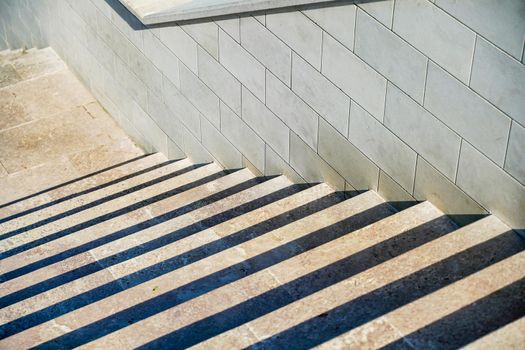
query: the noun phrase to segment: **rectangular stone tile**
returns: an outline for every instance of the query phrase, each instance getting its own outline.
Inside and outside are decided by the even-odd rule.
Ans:
[[[486,98],[492,103],[515,120],[525,126],[525,115],[523,112],[525,109],[525,66],[516,61],[483,39],[478,37],[474,57],[472,69],[472,74],[470,82],[470,87]]]
[[[215,159],[196,137],[187,129],[183,127],[183,150],[184,152],[192,162],[197,164],[201,163],[205,163],[214,162]]]
[[[305,183],[306,181],[285,161],[266,143],[265,156],[265,176],[280,175],[284,175],[294,183]]]
[[[377,189],[377,184],[379,173],[379,168],[353,145],[324,120],[320,118],[319,125],[319,155],[335,169],[357,190],[373,189]]]
[[[307,9],[302,11],[303,13],[328,33],[339,41],[349,49],[353,51],[354,43],[354,32],[355,26],[356,6],[352,4],[326,4],[329,6],[319,6],[321,7]]]
[[[184,66],[180,66],[180,71],[181,91],[188,99],[203,115],[217,127],[220,127],[220,115],[219,98],[194,74]]]
[[[385,111],[385,125],[417,152],[427,159],[437,168],[450,179],[455,179],[456,169],[460,146],[461,138],[449,128],[420,106],[392,84],[388,85],[387,99]]]
[[[414,192],[414,197],[418,200],[428,200],[446,214],[459,215],[471,215],[486,214],[487,211],[466,194],[452,182],[444,176],[424,159],[419,156],[417,164]]]
[[[355,53],[360,57],[368,64],[377,70],[418,102],[422,103],[424,92],[426,70],[427,68],[427,58],[399,37],[368,15],[363,11],[359,10],[357,13]]]
[[[288,162],[289,156],[289,128],[247,89],[243,87],[242,92],[243,105],[242,108],[242,119],[270,145],[284,159]]]
[[[430,61],[428,71],[424,106],[442,121],[499,165],[503,165],[511,119],[494,107],[456,79]]]
[[[509,175],[470,145],[464,141],[462,145],[456,184],[461,188],[490,212],[494,214],[510,226],[514,228],[521,229],[525,227],[525,217],[523,214],[525,211],[525,187]]]
[[[219,31],[219,35],[220,63],[247,87],[253,93],[260,99],[263,101],[265,100],[265,67],[260,63],[237,43],[228,35],[222,31]]]
[[[384,171],[380,170],[379,175],[378,187],[377,191],[381,197],[387,201],[395,208],[400,211],[405,209],[415,204],[415,200],[413,196],[405,190],[387,174]]]
[[[525,23],[523,15],[525,12],[525,3],[520,0],[510,0],[497,2],[489,0],[464,0],[460,1],[448,0],[437,0],[436,5],[443,9],[459,20],[490,41],[507,52],[519,61],[521,59],[523,39],[525,35]]]
[[[386,79],[379,74],[349,50],[333,39],[325,35],[323,43],[323,64],[322,73],[349,96],[360,104],[379,120],[383,120],[386,86]]]
[[[159,96],[161,94],[162,86],[162,75],[149,59],[145,57],[143,53],[138,50],[138,49],[134,47],[130,50],[129,61],[129,66],[131,71],[152,91]]]
[[[394,4],[394,0],[372,1],[366,1],[366,0],[358,3],[358,7],[362,9],[373,17],[379,21],[388,28],[392,29],[393,10]]]
[[[160,152],[167,154],[167,136],[162,130],[146,112],[139,106],[135,102],[134,106],[133,111],[129,118],[132,123],[135,127],[138,130],[142,133],[148,142],[154,146],[155,151]]]
[[[267,68],[276,76],[286,84],[290,86],[291,72],[291,57],[292,53],[290,48],[284,44],[281,40],[265,28],[265,27],[252,17],[242,17],[240,21],[240,33],[242,40],[241,45],[253,55]]]
[[[186,155],[182,149],[182,139],[177,143],[168,137],[167,142],[167,146],[168,152],[166,156],[169,160],[177,160],[186,158]]]
[[[211,21],[188,24],[181,25],[181,28],[188,34],[198,43],[209,53],[216,59],[218,59],[219,50],[218,45],[218,28],[217,24]]]
[[[167,26],[158,29],[159,37],[162,42],[189,68],[194,72],[197,73],[197,43],[186,33],[178,26]]]
[[[410,43],[463,82],[468,83],[475,40],[475,34],[465,26],[433,4],[425,0],[416,0],[412,1],[401,1],[395,5],[393,30]]]
[[[264,159],[265,143],[248,125],[223,103],[221,103],[221,131],[248,159],[259,171],[264,172]]]
[[[220,133],[220,131],[204,118],[201,122],[202,138],[202,143],[213,156],[219,161],[221,165],[227,169],[234,169],[242,167],[242,154],[227,140],[225,136]]]
[[[355,103],[351,103],[349,135],[348,139],[360,150],[395,179],[402,187],[410,193],[413,187],[416,162],[416,153],[363,109]]]
[[[271,13],[266,14],[266,27],[310,63],[317,69],[321,70],[322,36],[322,30],[299,11],[289,11],[291,12]]]
[[[138,18],[125,8],[122,4],[118,3],[113,3],[113,6],[117,7],[115,11],[112,11],[111,15],[111,19],[116,28],[135,45],[138,49],[143,50],[143,37],[142,35],[145,27]]]
[[[313,110],[290,90],[286,85],[269,72],[266,75],[267,93],[267,98],[266,105],[287,125],[315,150],[317,149],[318,114]]]
[[[507,152],[504,169],[513,176],[525,186],[525,128],[513,121],[511,128]]]
[[[114,73],[115,55],[116,57],[115,51],[111,47],[107,45],[105,41],[100,39],[100,37],[90,30],[85,30],[85,37],[86,41],[85,44],[87,48],[94,57],[96,57],[97,62],[101,64],[108,72]]]
[[[173,84],[168,79],[163,79],[163,100],[168,107],[185,125],[193,134],[200,138],[200,113]]]
[[[342,176],[340,175],[314,151],[299,137],[294,133],[290,131],[290,164],[297,173],[308,182],[325,182],[331,186],[336,190],[343,191],[345,188],[345,182]]]
[[[198,67],[200,79],[211,89],[231,108],[237,113],[241,114],[241,83],[217,61],[199,46],[198,55]]]
[[[320,114],[324,118],[329,122],[341,133],[347,135],[350,103],[350,98],[343,93],[340,89],[333,84],[298,55],[293,54],[292,73],[292,90]]]
[[[129,97],[136,101],[141,107],[146,108],[147,98],[147,88],[145,84],[134,74],[130,70],[125,62],[118,58],[115,58],[115,79],[119,84],[123,91],[129,95]]]
[[[128,61],[129,51],[129,46],[132,45],[130,41],[120,33],[110,20],[101,14],[100,16],[96,16],[96,33],[120,58],[126,62]]]
[[[156,123],[167,135],[170,138],[176,142],[181,142],[182,138],[182,127],[181,122],[178,116],[165,105],[161,98],[155,95],[148,91],[148,109],[147,111],[149,115]]]
[[[240,19],[238,15],[234,15],[230,16],[226,16],[222,19],[218,20],[215,20],[215,23],[223,30],[228,34],[236,41],[240,44]]]
[[[180,87],[179,74],[179,59],[150,31],[144,31],[144,50],[145,54],[153,63],[175,86]]]

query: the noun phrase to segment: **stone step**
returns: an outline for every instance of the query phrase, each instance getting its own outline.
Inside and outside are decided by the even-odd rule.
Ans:
[[[268,264],[272,264],[275,259],[283,259],[299,254],[310,246],[322,244],[326,240],[334,239],[347,230],[328,230],[323,234],[312,234],[312,233],[335,224],[353,214],[357,214],[352,224],[357,227],[374,221],[379,217],[392,214],[392,209],[375,194],[371,192],[337,204],[340,199],[332,196],[332,205],[325,209],[326,203],[322,204],[318,201],[314,201],[308,210],[312,214],[273,230],[270,223],[254,226],[256,231],[249,230],[252,224],[248,223],[247,236],[251,239],[195,262],[186,265],[104,299],[57,318],[53,321],[67,324],[71,330],[112,315],[118,310],[124,311],[130,307],[149,308],[149,304],[156,301],[155,297],[168,293],[170,302],[182,303],[185,298],[194,298],[208,290],[244,277],[248,273],[263,269]],[[31,338],[27,332],[38,332],[39,327],[50,327],[48,322],[18,334],[25,339]],[[213,229],[215,234],[221,235],[221,230]],[[229,230],[229,235],[221,239],[227,239],[233,234]],[[350,231],[352,227],[347,220],[348,228]],[[334,192],[330,188],[327,195]],[[240,223],[246,220],[235,220]],[[286,215],[285,220],[291,219]]]
[[[94,181],[102,180],[100,178],[94,179],[90,190],[81,192],[75,195],[61,197],[54,201],[56,204],[39,206],[33,210],[28,210],[25,215],[16,216],[17,220],[10,220],[0,223],[0,239],[4,239],[43,226],[47,223],[59,220],[64,217],[68,217],[117,198],[142,189],[159,183],[163,181],[181,174],[194,168],[194,166],[187,160],[183,160],[172,163],[165,162],[161,163],[157,162],[143,169],[138,168],[134,173],[122,174],[121,179],[109,182],[105,181],[99,184]],[[116,175],[127,169],[114,169],[113,175]],[[156,157],[148,164],[161,157]]]
[[[199,343],[209,337],[223,333],[216,339],[212,338],[208,343],[203,343],[203,348],[212,348],[219,344],[227,344],[235,348],[247,346],[257,341],[256,333],[259,337],[271,327],[275,330],[289,328],[295,319],[307,318],[318,309],[342,300],[335,294],[324,294],[324,299],[317,298],[315,305],[306,304],[301,301],[323,291],[332,285],[344,280],[373,264],[391,258],[391,254],[400,254],[405,250],[453,230],[455,226],[438,210],[427,202],[400,213],[390,216],[354,231],[348,229],[347,234],[266,269],[187,303],[158,314],[137,324],[143,330],[141,335],[130,336],[127,340],[133,339],[130,348],[153,342],[153,347],[173,344],[179,348],[185,348]],[[171,329],[154,329],[158,336],[153,336],[152,332],[146,332],[152,325],[176,314],[185,315],[189,312],[190,316],[182,318],[178,316],[176,325],[171,322]],[[277,281],[272,285],[263,285],[259,282],[267,273]],[[212,323],[218,325],[214,331],[203,331]],[[96,346],[104,345],[108,336],[95,343]],[[135,324],[119,332],[125,332],[124,337],[128,337],[128,328],[135,327]],[[409,241],[409,245],[400,247],[405,240]],[[212,300],[223,301],[212,306]],[[190,312],[191,308],[200,312]],[[252,334],[243,338],[242,334]],[[204,334],[202,338],[196,334]],[[386,242],[387,246],[380,246]]]
[[[464,349],[469,350],[500,349],[521,349],[525,343],[525,317],[521,317],[515,321],[494,331],[464,347]]]
[[[32,312],[35,301],[27,298],[40,294],[36,300],[38,308],[42,308],[108,282],[108,278],[120,278],[171,259],[179,265],[183,254],[194,256],[201,245],[209,245],[209,250],[201,251],[201,257],[214,247],[221,250],[222,245],[212,244],[220,238],[212,232],[214,228],[220,225],[238,229],[249,222],[262,221],[271,213],[278,214],[293,209],[301,203],[297,201],[312,191],[294,193],[301,190],[303,186],[293,185],[285,177],[278,177],[242,191],[175,218],[98,247],[87,251],[97,261],[91,263],[75,256],[60,262],[62,274],[60,280],[53,284],[54,270],[58,269],[59,265],[53,264],[10,281],[4,283],[0,306],[10,305],[6,314],[24,316],[18,312],[28,313]],[[150,268],[153,272],[159,269]]]
[[[93,225],[73,227],[58,227],[57,230],[43,231],[41,237],[15,248],[21,251],[4,258],[2,262],[4,273],[3,277],[4,281],[28,273],[53,262],[58,262],[73,255],[77,255],[80,248],[85,256],[84,247],[103,242],[108,242],[131,234],[205,205],[215,200],[218,195],[227,195],[234,191],[240,191],[243,186],[252,187],[256,182],[252,173],[246,169],[238,171],[226,176],[222,170],[215,164],[209,164],[166,181],[162,186],[153,190],[158,193],[156,197],[151,197],[151,188],[147,188],[148,194],[142,202],[135,199],[139,191],[132,194],[131,198],[121,197],[116,200],[107,203],[108,217],[97,218]]]
[[[92,226],[104,221],[117,218],[123,214],[133,211],[134,206],[139,207],[156,202],[170,195],[170,191],[177,192],[177,188],[184,186],[189,187],[206,182],[224,174],[218,166],[211,164],[188,172],[189,161],[184,160],[170,165],[170,171],[175,172],[181,171],[181,175],[158,182],[152,185],[116,198],[97,206],[89,207],[87,209],[53,221],[46,222],[41,226],[24,230],[2,241],[1,256],[5,258],[15,255],[24,251],[41,245],[44,240],[55,239],[51,237],[70,235],[86,227]]]
[[[149,171],[161,166],[167,162],[167,158],[161,153],[152,154],[133,159],[106,169],[99,169],[90,175],[42,192],[35,194],[28,198],[17,201],[11,204],[5,204],[0,207],[0,223],[14,220],[29,214],[80,196],[86,194],[93,192],[97,192],[119,182],[123,182],[128,179]]]

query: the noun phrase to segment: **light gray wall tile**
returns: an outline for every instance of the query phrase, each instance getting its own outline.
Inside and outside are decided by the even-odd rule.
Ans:
[[[355,53],[368,64],[377,70],[418,102],[422,103],[424,93],[425,79],[427,64],[427,58],[399,37],[364,12],[359,10],[357,14]]]
[[[243,106],[242,107],[242,119],[270,145],[279,155],[287,161],[289,160],[289,128],[249,91],[245,88],[243,88],[242,93]]]
[[[294,53],[293,58],[292,90],[305,101],[340,132],[345,135],[347,134],[350,102],[350,98],[343,93],[340,89],[333,84],[298,55]]]
[[[202,138],[202,143],[207,149],[219,162],[225,169],[233,169],[242,167],[242,154],[229,142],[225,136],[220,133],[211,123],[204,118],[201,120]]]
[[[392,206],[398,210],[403,210],[415,204],[415,200],[411,194],[404,189],[387,174],[381,170],[379,173],[378,189],[377,190],[378,194],[386,201],[390,203]]]
[[[214,58],[201,48],[199,48],[199,78],[210,88],[231,108],[237,113],[241,114],[241,83],[217,61]]]
[[[283,160],[268,144],[266,144],[265,155],[265,171],[264,175],[268,176],[277,175],[284,175],[294,183],[305,183],[306,181],[289,165],[287,161]]]
[[[332,38],[325,35],[323,43],[323,64],[322,73],[345,92],[349,96],[360,104],[375,117],[379,120],[383,121],[386,86],[386,79],[379,74],[358,57]]]
[[[129,62],[129,47],[131,44],[127,38],[126,38],[120,33],[109,19],[101,15],[96,17],[96,32],[99,37],[106,42],[107,45],[112,48],[116,55],[120,57],[124,62]],[[75,25],[72,25],[72,28],[75,28]]]
[[[159,70],[155,67],[151,61],[147,58],[137,49],[134,46],[130,53],[129,58],[129,66],[131,71],[151,90],[157,95],[161,95],[162,87],[162,75]]]
[[[320,119],[319,126],[319,155],[350,183],[354,189],[360,190],[373,189],[377,189],[377,185],[379,173],[379,168],[369,159],[335,129],[322,119]]]
[[[221,103],[221,131],[236,148],[240,150],[245,157],[262,173],[264,173],[264,161],[265,143],[245,122],[223,103]]]
[[[516,61],[481,38],[478,38],[475,51],[470,86],[495,105],[523,125],[525,125],[525,66]]]
[[[119,3],[116,5],[120,7],[120,9],[118,12],[112,11],[111,15],[111,19],[114,24],[118,30],[134,44],[138,49],[143,50],[143,32],[144,26],[137,17],[136,17]],[[90,1],[81,1],[84,3],[90,3]]]
[[[209,21],[201,22],[189,24],[185,24],[180,27],[188,34],[207,51],[215,58],[218,59],[218,27],[216,23]]]
[[[302,138],[311,147],[316,150],[317,146],[318,117],[317,113],[313,110],[290,90],[287,86],[269,72],[267,72],[266,82],[267,86],[267,98],[266,105],[289,127]]]
[[[474,199],[482,205],[490,212],[496,215],[512,227],[520,229],[525,228],[525,217],[523,214],[525,211],[525,187],[480,153],[466,142],[463,142],[456,184]]]
[[[179,60],[160,40],[149,31],[144,31],[144,50],[145,54],[162,73],[174,84],[178,87],[180,87],[179,74]]]
[[[433,60],[464,82],[468,84],[472,55],[474,48],[475,34],[462,24],[426,0],[414,0],[410,1],[398,1],[395,5],[393,30]]]
[[[266,14],[266,27],[275,34],[295,51],[314,66],[317,70],[321,68],[321,57],[322,35],[322,30],[314,23],[300,12],[295,11],[291,12],[285,12]]]
[[[121,87],[125,89],[128,94],[143,108],[146,108],[147,104],[147,89],[144,83],[140,80],[132,73],[124,62],[116,57],[115,62],[115,77]]]
[[[384,25],[391,29],[392,27],[393,10],[394,4],[394,0],[370,1],[365,0],[357,4],[358,6]]]
[[[243,17],[241,20],[241,45],[259,60],[260,62],[280,79],[288,85],[290,85],[291,65],[291,49],[269,31],[265,27],[252,17]]]
[[[510,54],[518,60],[522,59],[521,58],[523,40],[525,36],[525,2],[521,0],[507,0],[503,1],[481,0],[437,0],[436,4],[456,18]]]
[[[183,130],[183,149],[185,153],[192,162],[196,164],[203,163],[208,163],[216,161],[213,157],[197,138],[189,131],[185,127]]]
[[[297,173],[308,182],[326,182],[337,190],[345,190],[345,180],[331,167],[297,135],[291,131],[290,136],[290,164]]]
[[[151,118],[138,104],[134,103],[133,105],[132,112],[129,117],[130,121],[139,132],[143,134],[147,141],[151,143],[155,150],[162,153],[167,154],[167,137],[166,135]]]
[[[160,40],[189,68],[194,72],[197,73],[197,43],[186,33],[178,26],[166,26],[159,29]]]
[[[408,192],[412,192],[416,162],[416,153],[385,127],[362,108],[355,103],[351,103],[349,141],[351,142],[366,155],[374,161],[374,163],[383,169]]]
[[[260,99],[264,101],[265,97],[265,68],[252,56],[223,31],[219,31],[219,36],[220,58],[220,63],[227,69]]]
[[[490,158],[502,167],[503,165],[511,119],[480,97],[467,87],[440,68],[430,62],[427,79],[425,99],[425,107],[451,128]]]
[[[180,144],[182,143],[182,130],[181,123],[177,116],[164,104],[160,98],[149,92],[148,95],[148,108],[147,112],[160,128],[167,134],[169,138],[176,142]]]
[[[427,159],[433,164],[444,174],[450,179],[455,179],[456,169],[460,146],[461,142],[461,138],[445,125],[411,99],[394,85],[388,84],[387,99],[385,111],[385,120],[384,124],[417,152]]]
[[[168,153],[165,155],[171,160],[178,160],[186,158],[186,155],[179,145],[169,138],[167,140],[167,145]]]
[[[233,39],[239,43],[240,43],[240,20],[239,16],[235,15],[233,16],[229,16],[225,18],[218,20],[215,21],[219,27],[232,37]]]
[[[219,98],[195,75],[188,69],[181,64],[180,70],[181,91],[196,108],[218,128],[220,125],[220,115]]]
[[[417,163],[416,176],[414,190],[414,195],[419,201],[427,200],[431,202],[446,214],[463,215],[468,215],[485,214],[487,211],[482,207],[433,167],[423,158],[419,157]],[[468,222],[460,222],[463,224]]]
[[[168,79],[163,79],[163,100],[168,107],[184,124],[196,137],[200,139],[200,113],[173,84]]]
[[[303,10],[303,13],[344,45],[351,50],[353,50],[354,42],[354,34],[356,10],[356,6],[348,4],[339,4],[333,5],[329,4],[325,6]]]
[[[525,186],[525,128],[521,126],[515,122],[513,122],[510,134],[508,147],[506,159],[505,164],[505,170],[511,174],[517,179]]]

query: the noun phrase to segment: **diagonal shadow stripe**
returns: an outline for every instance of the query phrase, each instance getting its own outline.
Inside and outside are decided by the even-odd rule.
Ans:
[[[104,197],[82,205],[78,207],[67,210],[64,212],[51,216],[28,225],[0,235],[0,239],[7,239],[28,231],[45,225],[50,223],[100,205],[126,195],[163,182],[181,175],[205,165],[204,163],[199,165],[192,165],[140,184],[118,192],[110,194]]]
[[[74,297],[0,326],[0,336],[5,337],[15,334],[71,311],[92,303],[160,276],[218,253],[295,221],[337,203],[339,199],[337,195],[329,195],[325,197],[258,224],[192,250],[138,271]],[[105,259],[104,264],[113,264],[111,257]],[[197,232],[203,229],[196,225]],[[186,230],[183,228],[184,236],[187,237]],[[108,266],[102,266],[102,269]],[[124,255],[129,258],[128,254]]]
[[[21,276],[58,262],[116,240],[130,235],[187,213],[229,196],[260,183],[265,180],[261,178],[254,178],[235,185],[231,187],[215,193],[205,198],[196,201],[171,211],[120,230],[114,232],[83,244],[26,265],[17,269],[8,272],[0,276],[0,281],[4,282]],[[180,193],[208,182],[220,177],[219,172],[206,178],[200,179],[195,182],[182,186],[176,189]]]
[[[254,349],[285,348],[292,343],[294,349],[308,349],[323,343],[381,316],[464,278],[497,262],[505,259],[523,250],[523,245],[516,244],[516,234],[510,231],[451,256],[430,266],[350,301],[338,307],[257,343],[249,348]],[[222,315],[215,315],[208,320],[204,320],[149,343],[144,349],[154,349],[171,342],[179,348],[205,340],[257,317],[293,301],[322,288],[310,286],[317,284],[312,275],[307,281],[298,281],[287,288],[294,291],[292,299],[283,294],[284,301],[277,305],[269,304],[270,300],[279,300],[280,295],[267,295],[261,304],[252,299],[249,303],[251,310],[263,309],[259,312],[253,310],[250,315],[243,315],[241,311],[247,309],[237,306]],[[319,278],[330,271],[328,270],[315,272]],[[212,322],[220,328],[204,329],[204,325],[211,326]],[[351,270],[356,270],[356,265],[346,267]],[[328,285],[339,280],[331,281]],[[189,337],[185,340],[182,336]]]
[[[128,206],[83,222],[27,243],[21,245],[4,252],[0,254],[0,260],[10,257],[25,251],[42,245],[95,225],[115,218],[165,199],[201,185],[215,180],[225,175],[225,171],[219,171],[219,172],[212,174],[200,179],[146,199],[134,203]]]
[[[0,205],[0,209],[20,202],[37,196],[56,189],[63,187],[99,174],[119,167],[128,164],[146,157],[151,154],[146,154],[123,162],[113,165],[91,173],[63,183],[55,186],[50,187],[44,190],[34,193],[6,203]]]
[[[364,227],[382,217],[388,216],[393,213],[389,204],[383,203],[366,211],[311,233],[239,263],[233,265],[165,293],[88,325],[75,330],[42,345],[43,348],[52,348],[57,346],[74,347],[99,338],[144,319],[188,301],[211,291],[255,273],[297,255],[345,235],[350,231]]]
[[[30,214],[53,206],[78,197],[103,189],[127,180],[147,173],[171,164],[175,163],[177,161],[171,160],[169,161],[163,162],[126,175],[104,183],[99,185],[94,186],[56,199],[51,201],[23,211],[11,215],[4,218],[0,218],[0,224],[25,216]],[[0,239],[5,239],[4,235],[0,235]]]
[[[132,248],[97,261],[80,267],[21,290],[10,294],[0,298],[0,307],[5,307],[13,304],[69,282],[73,281],[112,266],[147,253],[164,246],[175,242],[207,228],[211,227],[273,202],[289,196],[307,187],[303,185],[293,185],[286,188],[249,202],[213,216],[199,221],[190,225]],[[105,242],[101,241],[95,244],[91,242],[74,251],[75,254],[92,249],[94,245],[99,246]]]
[[[399,349],[403,347],[405,342],[409,343],[413,348],[440,349],[458,349],[520,318],[525,316],[525,277],[494,292],[489,295],[446,316],[398,340],[381,348],[387,350]]]

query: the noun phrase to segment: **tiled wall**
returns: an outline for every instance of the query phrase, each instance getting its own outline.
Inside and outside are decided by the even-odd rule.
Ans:
[[[69,64],[126,130],[148,147],[177,158],[186,154],[198,163],[214,159],[228,168],[247,166],[263,174],[284,173],[299,181],[325,181],[342,190],[376,189],[389,200],[429,199],[449,213],[470,214],[493,212],[515,228],[525,228],[525,68],[524,64],[525,8],[524,0],[387,0],[335,3],[325,6],[216,19],[146,29],[115,0],[1,0],[0,47],[43,46],[50,44]]]

